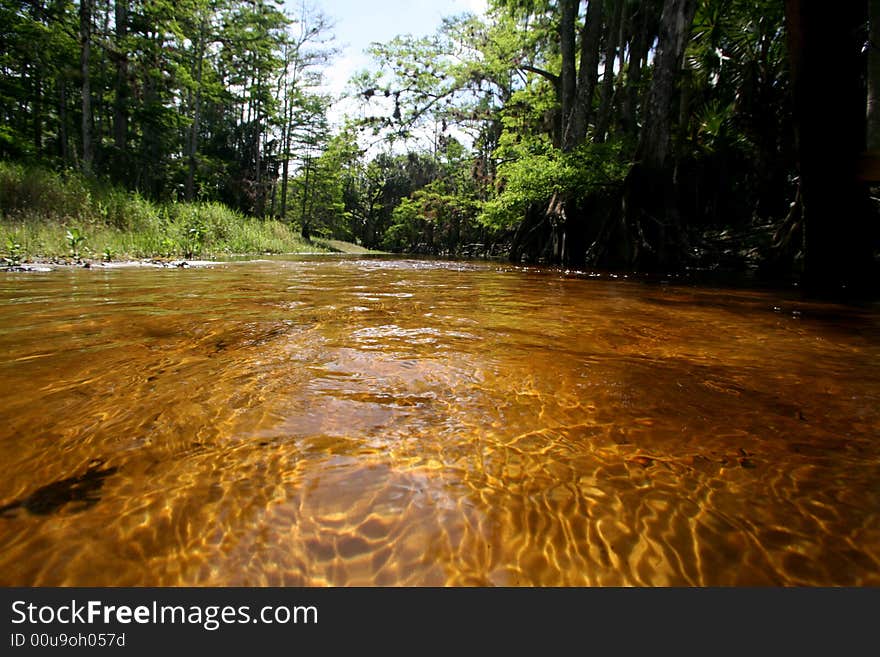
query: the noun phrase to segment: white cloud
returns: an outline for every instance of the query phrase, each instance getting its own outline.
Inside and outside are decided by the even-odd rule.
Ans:
[[[344,92],[348,82],[354,73],[361,70],[369,67],[371,63],[369,58],[366,54],[355,52],[347,52],[333,60],[332,64],[324,71],[324,90],[334,96],[338,96]]]
[[[470,12],[479,15],[484,15],[488,8],[487,0],[453,0],[453,5],[457,11],[464,12]]]

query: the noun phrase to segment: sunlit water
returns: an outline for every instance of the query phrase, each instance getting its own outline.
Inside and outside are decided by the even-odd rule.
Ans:
[[[602,280],[488,264],[318,258],[226,264],[207,269],[80,271],[0,275],[0,585],[880,585],[880,311],[801,303],[767,293]]]

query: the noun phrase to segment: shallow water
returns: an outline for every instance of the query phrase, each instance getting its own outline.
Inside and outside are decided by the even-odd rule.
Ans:
[[[0,585],[880,585],[880,311],[816,305],[764,293],[592,279],[498,265],[379,259],[308,259],[224,264],[209,269],[75,271],[0,275]]]

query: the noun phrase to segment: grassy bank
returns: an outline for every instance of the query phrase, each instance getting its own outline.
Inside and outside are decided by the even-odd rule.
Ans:
[[[226,254],[247,254],[325,252],[338,250],[318,240],[313,243],[305,242],[293,227],[280,222],[247,217],[219,203],[181,203],[155,204],[136,194],[88,180],[77,174],[59,174],[47,170],[0,162],[0,252],[7,264],[34,259],[73,259],[116,260],[136,258],[208,258]]]

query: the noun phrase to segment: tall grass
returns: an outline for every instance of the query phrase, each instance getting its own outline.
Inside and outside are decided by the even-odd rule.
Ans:
[[[155,204],[134,193],[88,180],[77,174],[60,174],[43,169],[0,162],[0,252],[7,254],[15,245],[26,258],[71,258],[69,231],[76,230],[86,238],[78,248],[83,257],[111,259],[160,257],[211,257],[223,254],[299,253],[329,250],[324,247],[306,242],[286,223],[250,218],[219,203],[181,203]]]

